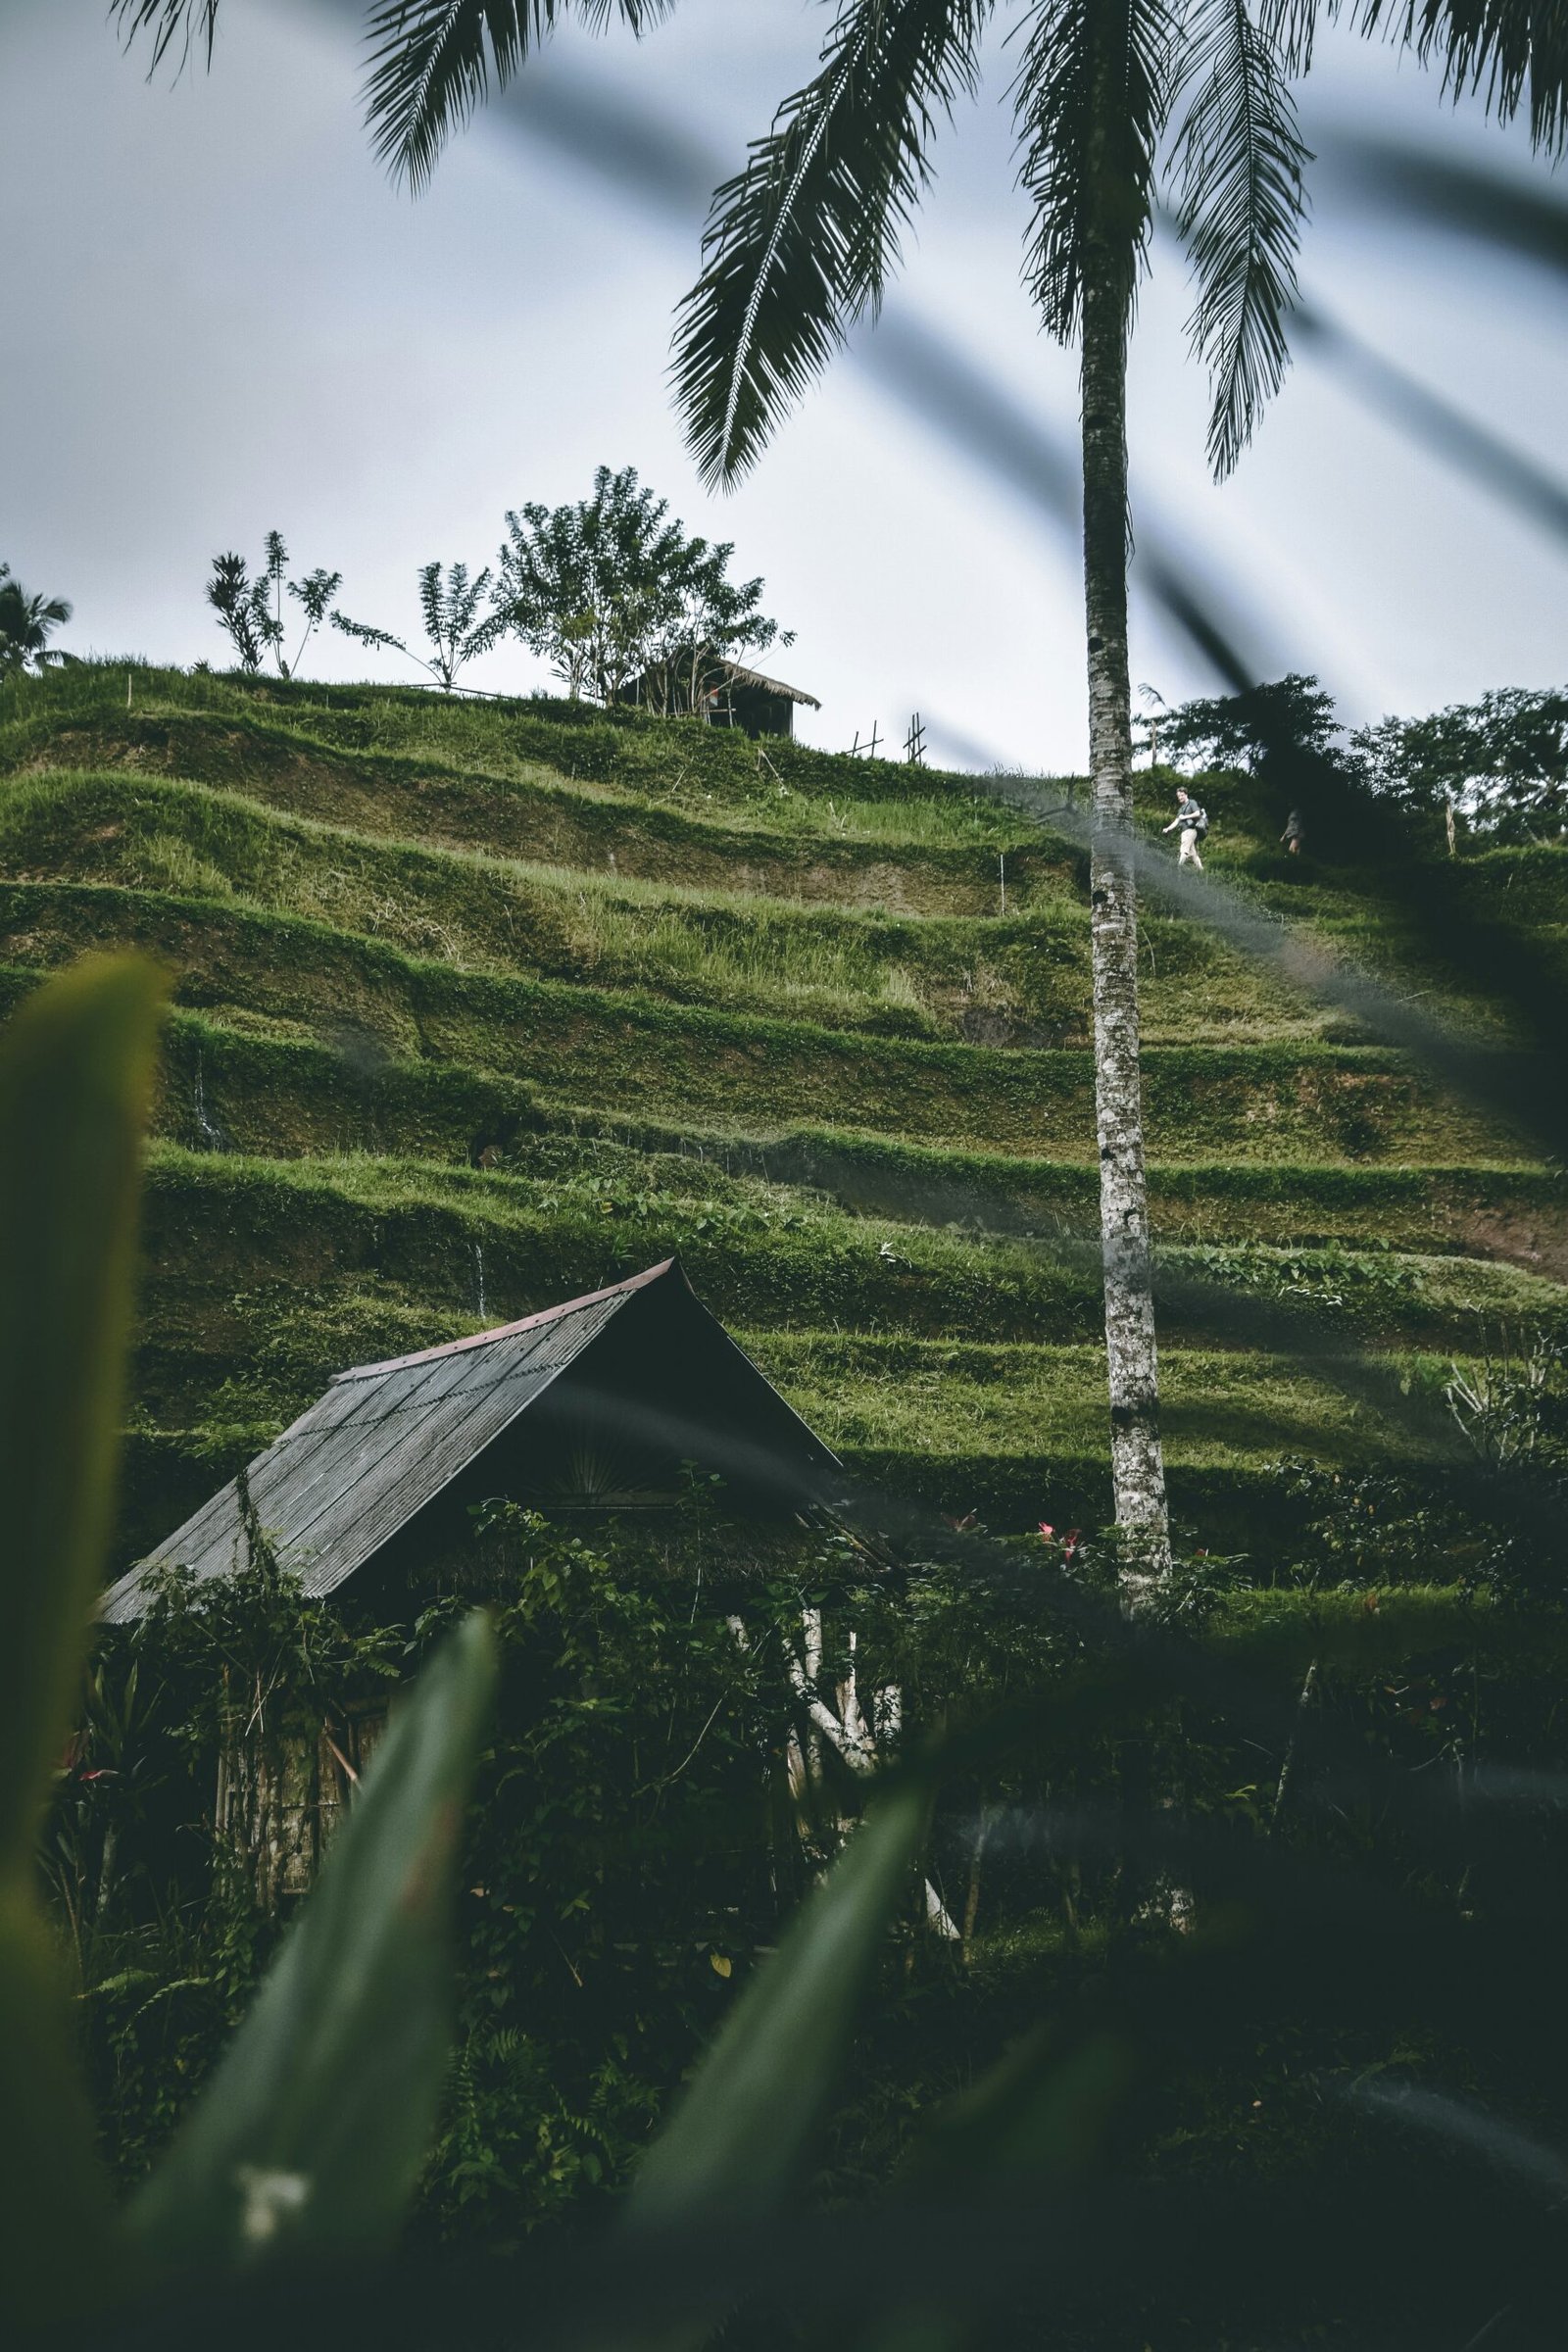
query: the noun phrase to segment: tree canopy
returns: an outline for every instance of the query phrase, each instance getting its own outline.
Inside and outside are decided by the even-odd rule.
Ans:
[[[601,466],[588,499],[551,509],[535,502],[507,514],[508,537],[499,560],[498,607],[511,629],[549,663],[572,697],[613,702],[635,687],[641,700],[664,714],[700,710],[722,662],[793,639],[760,611],[761,578],[737,583],[728,576],[734,546],[692,535],[631,466],[614,473]]]
[[[1372,788],[1420,812],[1451,805],[1476,832],[1513,840],[1560,834],[1568,823],[1568,689],[1533,690],[1514,688],[1486,693],[1477,704],[1454,706],[1421,718],[1387,717],[1351,737],[1351,749]]]
[[[371,624],[360,622],[335,610],[330,616],[334,627],[368,648],[400,652],[433,676],[444,691],[451,692],[462,668],[493,648],[507,628],[507,614],[498,608],[483,609],[494,578],[488,565],[473,576],[461,561],[446,566],[437,559],[422,566],[418,575],[418,601],[430,651],[429,657],[417,653],[405,639]]]
[[[1312,674],[1289,673],[1281,679],[1230,696],[1198,698],[1169,709],[1146,722],[1158,758],[1183,768],[1240,767],[1256,774],[1284,761],[1336,757],[1340,728],[1333,700]]]

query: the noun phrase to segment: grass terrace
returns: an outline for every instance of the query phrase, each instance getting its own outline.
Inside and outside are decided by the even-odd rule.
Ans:
[[[8,1003],[88,947],[138,944],[174,972],[154,1159],[122,1554],[153,1541],[349,1362],[434,1343],[601,1285],[671,1252],[808,1419],[855,1465],[941,1508],[1014,1527],[1105,1511],[1086,863],[1071,832],[1031,824],[958,776],[580,707],[163,672],[135,664],[84,664],[0,688],[0,993]],[[1412,1460],[1411,1427],[1367,1402],[1366,1363],[1392,1393],[1438,1400],[1450,1365],[1563,1336],[1568,1246],[1561,1178],[1401,1054],[1152,903],[1145,915],[1146,1081],[1173,1492],[1193,1527],[1243,1544],[1278,1506],[1282,1458],[1366,1466]],[[1374,874],[1292,866],[1247,787],[1215,785],[1209,865],[1256,906],[1483,1033],[1494,1011],[1408,935]],[[1555,955],[1568,909],[1561,851],[1479,854],[1461,876],[1479,910]],[[1152,836],[1169,797],[1158,777],[1139,782]],[[1076,817],[1083,788],[1059,779],[1059,808]]]

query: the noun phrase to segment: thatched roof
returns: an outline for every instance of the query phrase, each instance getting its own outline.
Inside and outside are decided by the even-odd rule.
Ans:
[[[785,682],[763,675],[736,662],[720,658],[712,664],[721,670],[732,683],[750,687],[777,695],[801,705],[819,710],[821,706],[817,698]]]

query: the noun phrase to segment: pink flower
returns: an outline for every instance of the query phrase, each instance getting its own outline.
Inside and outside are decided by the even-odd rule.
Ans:
[[[1050,1541],[1054,1537],[1054,1527],[1050,1523],[1042,1521],[1039,1525],[1039,1533],[1043,1541]]]

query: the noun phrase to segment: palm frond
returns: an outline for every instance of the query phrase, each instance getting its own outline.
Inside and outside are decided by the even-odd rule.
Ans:
[[[155,73],[173,43],[180,43],[180,71],[188,61],[193,44],[205,48],[207,64],[211,64],[220,0],[110,0],[110,22],[122,29],[127,48],[144,30],[152,33],[153,50],[149,74]]]
[[[1526,108],[1533,144],[1551,155],[1560,154],[1568,140],[1568,12],[1559,0],[1355,0],[1353,22],[1362,32],[1385,30],[1396,44],[1413,49],[1422,64],[1441,67],[1445,89],[1456,97],[1467,90],[1484,94],[1489,111],[1505,122]]]
[[[783,412],[824,367],[854,319],[876,310],[899,253],[899,235],[931,176],[929,147],[938,123],[976,83],[978,42],[995,0],[844,0],[825,42],[818,75],[780,106],[768,135],[753,144],[746,167],[716,191],[704,243],[704,272],[680,308],[673,373],[689,440],[706,483],[732,482],[753,463]]]
[[[1260,0],[1256,19],[1260,35],[1279,56],[1285,71],[1293,74],[1305,74],[1311,67],[1317,20],[1321,12],[1322,0]],[[1331,5],[1337,9],[1338,0],[1331,0]]]
[[[1130,301],[1150,229],[1155,150],[1165,122],[1175,24],[1166,0],[1045,0],[1037,9],[1012,93],[1021,150],[1019,181],[1033,199],[1034,217],[1026,260],[1026,279],[1050,332],[1067,342],[1077,330],[1088,270],[1120,271]]]
[[[1210,371],[1213,395],[1208,439],[1210,462],[1221,478],[1234,467],[1268,398],[1278,389],[1290,361],[1284,320],[1297,295],[1295,256],[1305,206],[1303,168],[1312,159],[1298,136],[1296,110],[1280,62],[1244,0],[1200,0],[1188,21],[1193,42],[1184,61],[1183,83],[1197,86],[1178,133],[1174,156],[1178,189],[1178,226],[1193,257],[1200,294],[1187,327]]]
[[[561,20],[572,11],[574,0],[378,0],[369,20],[370,74],[367,87],[368,116],[378,157],[416,189],[425,183],[449,135],[467,122],[495,85],[504,89]],[[575,14],[597,31],[618,16],[636,35],[667,14],[674,0],[575,0]]]

